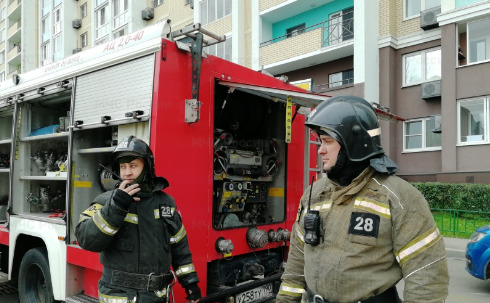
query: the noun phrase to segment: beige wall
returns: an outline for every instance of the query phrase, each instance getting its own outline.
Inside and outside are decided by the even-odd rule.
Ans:
[[[260,1],[259,8],[260,12],[261,12],[275,6],[285,2],[287,2],[287,0],[258,0]]]
[[[193,9],[190,8],[190,5],[186,5],[184,0],[168,0],[163,2],[163,4],[158,6],[159,7],[154,8],[154,19],[148,22],[148,25],[153,24],[161,20],[170,19],[171,21],[172,30],[180,29],[190,24],[194,24],[193,17]],[[148,8],[153,6],[152,1],[147,1]]]
[[[379,8],[380,17],[379,36],[382,37],[388,36],[399,37],[409,36],[417,33],[423,31],[420,27],[420,21],[418,17],[409,19],[407,20],[403,20],[403,0],[380,0],[379,4],[380,10]]]

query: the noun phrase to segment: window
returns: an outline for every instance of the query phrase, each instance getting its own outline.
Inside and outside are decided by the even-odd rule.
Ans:
[[[420,12],[424,10],[440,6],[441,0],[404,0],[405,18],[415,17],[416,16],[420,16]]]
[[[42,66],[49,64],[52,61],[51,58],[50,46],[49,41],[41,46],[41,62]]]
[[[467,100],[462,100],[458,102],[458,144],[468,144],[490,142],[488,138],[489,132],[488,133],[489,125],[489,109],[490,97],[485,97]]]
[[[475,21],[467,24],[467,41],[469,58],[468,59],[468,63],[478,62],[490,59],[490,47],[489,43],[490,35],[490,19],[484,19],[482,20]]]
[[[108,30],[108,9],[107,5],[103,7],[102,7],[95,12],[96,16],[96,24],[95,39],[98,39],[105,36],[107,34]]]
[[[82,48],[86,47],[88,44],[88,34],[89,33],[85,32],[84,33],[80,35],[81,47]]]
[[[57,35],[57,36],[53,38],[53,52],[54,62],[63,58],[63,51],[62,47],[63,47],[62,39],[62,35]]]
[[[114,23],[114,28],[117,28],[124,25],[128,23],[127,17],[128,15],[128,0],[115,0],[113,1]]]
[[[62,2],[62,0],[53,0],[53,6],[55,7],[61,4]]]
[[[113,38],[115,39],[122,36],[126,35],[128,32],[128,27],[126,26],[127,27],[120,28],[117,30],[113,32]]]
[[[108,3],[107,2],[107,0],[96,0],[96,7],[100,6],[100,5]]]
[[[163,4],[163,0],[153,0],[153,7],[156,7]]]
[[[50,39],[51,34],[50,32],[49,19],[50,18],[46,17],[45,18],[41,20],[41,36],[42,42],[44,42]]]
[[[3,64],[5,61],[5,51],[1,51],[0,54],[0,64]]]
[[[353,69],[349,69],[349,70],[331,74],[329,76],[329,87],[335,87],[353,83],[354,78],[353,80],[354,75],[353,73]]]
[[[86,2],[80,6],[80,15],[82,19],[86,17],[88,13],[87,8],[87,2]]]
[[[0,9],[0,22],[4,21],[6,17],[6,7],[4,7]]]
[[[417,119],[406,121],[404,123],[403,150],[405,152],[421,151],[440,150],[441,148],[441,134],[432,132],[434,128],[431,122],[431,118],[420,118],[422,119]]]
[[[5,28],[1,30],[0,31],[0,43],[4,42],[5,41],[5,37],[6,35]]]
[[[51,11],[51,7],[50,4],[51,0],[42,0],[41,7],[41,15],[44,16],[50,12]]]
[[[228,15],[232,12],[232,1],[222,0],[203,0],[200,2],[201,10],[201,25],[205,25],[221,18]]]
[[[231,36],[227,36],[225,41],[224,42],[215,44],[204,48],[205,52],[211,55],[213,55],[224,59],[230,61],[232,60],[232,38]]]
[[[5,81],[5,72],[1,72],[0,75],[0,82]]]
[[[334,13],[329,16],[328,26],[328,30],[326,30],[324,36],[324,46],[335,44],[348,40],[353,38],[354,33],[353,14],[353,8],[350,8]]]
[[[53,15],[53,35],[55,35],[61,32],[61,8],[57,8],[59,9],[54,10]]]
[[[431,49],[409,54],[403,56],[403,85],[406,86],[418,84],[429,81],[437,80],[441,78],[441,52],[440,47],[436,49]]]
[[[302,24],[292,27],[286,30],[287,36],[289,38],[299,35],[305,32],[305,23],[302,23]]]

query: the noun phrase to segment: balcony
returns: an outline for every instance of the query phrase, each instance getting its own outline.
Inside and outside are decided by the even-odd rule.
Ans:
[[[19,20],[11,24],[7,31],[7,37],[10,39],[13,35],[19,31],[20,31],[21,25],[21,21],[19,18]]]
[[[277,74],[326,62],[353,55],[354,22],[353,18],[344,19],[340,15],[339,17],[322,22],[309,27],[297,30],[287,34],[262,43],[260,49],[260,63],[262,67],[273,74]]]
[[[21,18],[21,5],[22,1],[20,0],[13,0],[8,2],[7,13],[8,18],[15,20],[17,20]]]
[[[7,61],[10,63],[8,64],[12,64],[14,63],[10,61],[20,62],[20,59],[21,49],[20,45],[14,44],[7,54]],[[19,60],[16,60],[17,59]]]

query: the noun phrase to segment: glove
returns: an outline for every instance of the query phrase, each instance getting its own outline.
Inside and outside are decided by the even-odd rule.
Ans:
[[[201,293],[200,289],[197,284],[198,283],[192,283],[185,286],[185,291],[187,295],[186,299],[193,301],[201,298]]]

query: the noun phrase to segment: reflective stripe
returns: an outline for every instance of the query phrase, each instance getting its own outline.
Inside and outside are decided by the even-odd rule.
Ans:
[[[195,269],[193,264],[189,264],[179,267],[175,272],[178,277],[179,277],[186,274],[193,272],[195,272]]]
[[[390,219],[391,217],[391,212],[389,206],[373,201],[362,200],[360,199],[356,199],[355,202],[355,208],[359,208],[367,210],[372,211],[386,218]]]
[[[154,292],[157,296],[161,298],[162,297],[166,296],[167,292],[166,288],[162,289],[164,290],[158,291],[154,291]]]
[[[171,244],[175,244],[179,242],[181,240],[186,236],[186,232],[184,227],[182,224],[182,226],[178,233],[170,238],[170,242]]]
[[[119,229],[117,228],[115,228],[108,224],[102,216],[99,210],[98,213],[97,211],[93,217],[93,219],[94,223],[101,232],[108,235],[112,236],[116,234]]]
[[[138,215],[136,214],[128,213],[125,218],[124,221],[135,224],[138,224]]]
[[[159,219],[160,217],[160,213],[159,209],[154,209],[154,213],[155,219]]]
[[[435,227],[427,233],[419,237],[412,241],[406,246],[401,250],[395,254],[397,260],[399,264],[401,264],[411,258],[415,254],[426,249],[430,245],[438,240],[442,237],[439,230]]]
[[[296,230],[296,235],[298,239],[301,243],[302,244],[304,244],[304,236],[301,231],[300,228],[299,229],[297,225]]]
[[[134,299],[130,300],[126,297],[116,296],[112,296],[104,294],[102,294],[99,290],[98,294],[98,298],[99,302],[106,303],[135,303],[136,301],[136,296]]]
[[[302,287],[294,285],[290,285],[283,283],[282,283],[280,287],[279,292],[280,293],[291,296],[298,297],[302,295],[305,291],[306,290]]]
[[[367,130],[367,133],[372,137],[381,135],[379,134],[381,133],[380,128],[376,128],[376,129]]]
[[[328,201],[321,204],[315,204],[310,207],[311,211],[312,210],[320,211],[321,212],[330,210],[332,205],[332,201]],[[303,212],[303,216],[307,213],[308,209],[306,207]]]
[[[92,205],[84,211],[83,212],[82,214],[84,214],[90,217],[94,217],[92,216],[103,207],[103,205],[96,203],[95,203]]]

